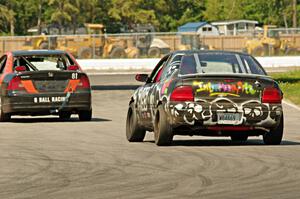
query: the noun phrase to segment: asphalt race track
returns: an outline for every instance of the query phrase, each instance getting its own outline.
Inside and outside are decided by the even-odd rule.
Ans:
[[[85,198],[89,199],[100,198],[207,198],[300,198],[300,111],[284,104],[285,120],[285,134],[283,143],[279,146],[264,146],[260,137],[252,138],[245,144],[241,145],[231,142],[229,138],[191,137],[176,137],[173,145],[169,147],[157,147],[153,142],[153,134],[149,132],[144,143],[128,143],[125,138],[125,121],[129,97],[135,87],[135,82],[131,80],[133,75],[116,76],[92,76],[93,92],[93,122],[79,122],[75,116],[69,122],[61,122],[55,117],[39,117],[13,118],[12,122],[0,124],[0,199],[34,198],[73,199]]]

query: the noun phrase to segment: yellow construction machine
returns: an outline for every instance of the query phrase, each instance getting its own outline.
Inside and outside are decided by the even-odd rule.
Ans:
[[[122,38],[107,37],[104,30],[104,26],[101,24],[89,24],[85,24],[86,33],[88,34],[82,35],[64,35],[60,36],[54,35],[48,35],[44,34],[40,35],[32,36],[26,39],[25,44],[23,47],[24,50],[43,49],[50,49],[67,50],[71,53],[78,58],[87,59],[95,57],[114,58],[120,58],[127,57],[132,58],[138,56],[138,50],[132,43],[131,45],[130,39]]]
[[[276,26],[270,25],[265,25],[263,29],[263,34],[260,34],[257,38],[249,40],[246,43],[244,51],[254,56],[264,56],[285,55],[294,55],[298,53],[298,49],[295,46],[295,42],[289,41],[291,40],[282,39],[279,37],[279,33],[276,29],[275,30]]]

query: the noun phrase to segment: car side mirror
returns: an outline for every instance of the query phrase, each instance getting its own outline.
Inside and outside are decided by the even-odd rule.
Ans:
[[[135,77],[136,80],[142,82],[146,82],[148,79],[148,75],[146,74],[137,74]]]
[[[23,72],[26,71],[26,67],[24,66],[16,66],[15,69],[15,71],[19,72]]]
[[[76,65],[71,65],[67,67],[67,70],[73,70],[74,71],[79,70],[79,67]]]

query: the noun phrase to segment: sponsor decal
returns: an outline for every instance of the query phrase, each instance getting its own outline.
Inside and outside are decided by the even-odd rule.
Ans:
[[[57,96],[55,97],[34,97],[34,100],[33,98],[34,103],[44,103],[59,102],[63,102],[67,100],[66,97]]]
[[[229,83],[225,83],[217,82],[219,83],[204,82],[194,81],[192,85],[197,87],[196,92],[208,92],[210,96],[220,96],[218,95],[225,96],[234,96],[239,97],[241,93],[244,93],[250,95],[254,95],[259,92],[259,91],[254,88],[253,85],[250,84],[246,82],[238,81],[240,82]]]

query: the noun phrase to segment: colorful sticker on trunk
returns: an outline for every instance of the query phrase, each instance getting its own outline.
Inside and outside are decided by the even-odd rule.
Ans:
[[[253,85],[249,84],[250,83],[240,81],[238,82],[230,83],[226,83],[220,82],[216,83],[208,82],[194,81],[192,85],[197,87],[196,92],[208,92],[209,94],[209,96],[220,96],[218,95],[227,96],[234,96],[239,97],[241,93],[244,93],[250,95],[254,95],[259,92],[259,91],[254,88]]]

